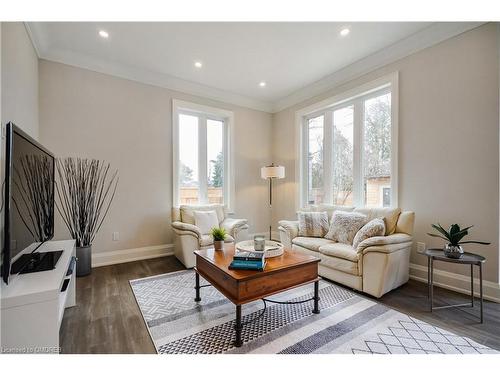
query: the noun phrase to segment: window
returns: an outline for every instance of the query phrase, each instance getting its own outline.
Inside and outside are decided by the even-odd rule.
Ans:
[[[230,208],[232,195],[232,183],[230,143],[230,130],[233,120],[232,112],[210,107],[174,100],[173,105],[173,119],[174,181],[173,192],[175,205],[186,204],[204,204],[211,203],[224,204]]]
[[[381,207],[397,206],[397,137],[397,74],[366,85],[343,95],[328,100],[297,113],[298,124],[301,128],[299,184],[300,182],[300,206],[323,203],[350,206]]]

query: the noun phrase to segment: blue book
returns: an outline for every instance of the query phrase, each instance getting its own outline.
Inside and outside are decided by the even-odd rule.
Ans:
[[[261,263],[262,262],[250,261],[245,261],[233,260],[229,266],[229,269],[248,270],[252,270],[263,271],[265,267],[265,261]]]

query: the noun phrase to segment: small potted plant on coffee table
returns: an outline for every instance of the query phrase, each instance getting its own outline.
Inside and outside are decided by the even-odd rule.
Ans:
[[[224,241],[226,237],[226,230],[223,228],[213,227],[215,228],[212,228],[210,233],[213,237],[214,243],[214,249],[217,250],[223,250],[224,245]]]
[[[458,224],[452,224],[447,232],[440,224],[432,224],[431,226],[440,234],[426,233],[430,236],[440,238],[448,242],[447,243],[444,248],[444,253],[446,257],[457,259],[462,258],[464,251],[461,245],[464,244],[472,243],[484,245],[489,245],[489,242],[477,241],[474,240],[464,241],[461,240],[468,234],[468,230],[474,226],[471,226],[461,229]]]

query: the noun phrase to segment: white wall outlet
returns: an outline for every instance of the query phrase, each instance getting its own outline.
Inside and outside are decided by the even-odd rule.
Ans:
[[[112,235],[112,240],[115,241],[119,241],[119,232],[113,232]]]
[[[426,244],[422,242],[417,242],[417,252],[419,253],[423,253],[426,249]]]

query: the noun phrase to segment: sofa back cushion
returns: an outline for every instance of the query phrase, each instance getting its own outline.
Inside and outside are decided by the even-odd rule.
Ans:
[[[368,221],[367,215],[357,212],[334,211],[329,230],[325,237],[333,241],[351,245],[356,234]]]
[[[210,205],[201,205],[197,206],[193,205],[181,205],[180,207],[181,221],[185,223],[195,225],[194,211],[214,211],[216,212],[219,224],[224,220],[225,216],[225,207],[222,205],[212,204]]]
[[[213,227],[219,227],[219,223],[216,211],[215,210],[205,211],[200,211],[196,210],[198,211],[194,211],[195,224],[199,229],[201,233],[205,235],[210,233]]]
[[[299,236],[308,237],[324,237],[329,229],[329,223],[328,216],[326,212],[298,212],[299,230]]]
[[[350,212],[354,210],[354,207],[348,206],[343,206],[324,204],[319,204],[317,205],[309,205],[309,206],[302,209],[301,208],[301,212],[326,212],[328,216],[329,221],[331,221],[332,216],[335,211],[339,211]]]
[[[415,217],[415,213],[411,211],[403,211],[400,215],[397,223],[395,233],[404,233],[410,235],[414,234],[413,233],[414,221]]]
[[[354,212],[362,213],[368,217],[368,222],[378,217],[383,217],[385,222],[386,232],[385,230],[385,235],[389,235],[395,233],[397,224],[401,210],[400,208],[355,208]]]

